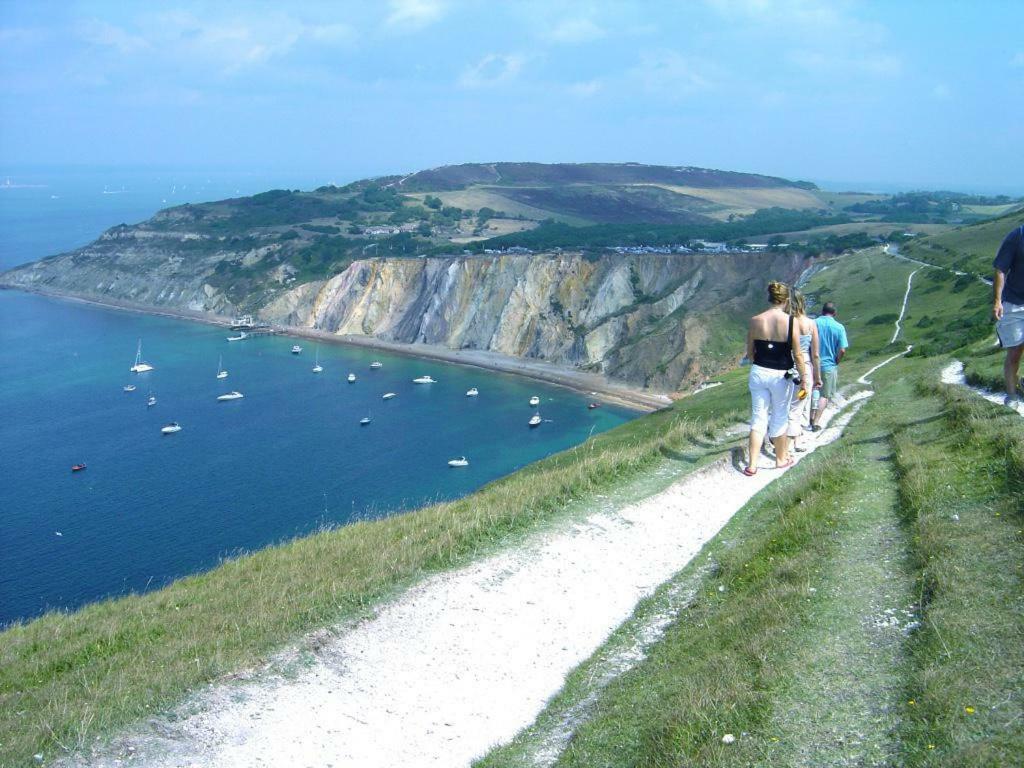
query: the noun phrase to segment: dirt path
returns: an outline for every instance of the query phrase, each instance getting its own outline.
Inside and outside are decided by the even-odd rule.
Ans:
[[[968,385],[964,372],[964,364],[960,361],[955,360],[945,367],[941,373],[941,382],[947,384],[958,385],[991,402],[1000,406],[1004,405],[1004,393],[1000,393],[979,387]],[[1024,408],[1009,408],[1024,417]]]
[[[116,765],[129,753],[135,766],[184,766],[331,765],[368,767],[463,766],[531,724],[571,670],[587,658],[631,615],[637,602],[679,571],[753,495],[782,474],[769,468],[747,479],[725,459],[640,502],[544,533],[517,550],[493,556],[462,569],[432,577],[354,628],[324,640],[314,661],[291,677],[258,676],[248,684],[220,685],[199,696],[172,717],[152,722],[143,730],[117,740],[114,749],[73,764]],[[822,431],[813,443],[821,445],[837,438],[839,428]]]

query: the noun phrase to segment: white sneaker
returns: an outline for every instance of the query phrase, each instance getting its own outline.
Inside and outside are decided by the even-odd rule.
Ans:
[[[1007,394],[1004,398],[1003,402],[1004,406],[1011,408],[1020,413],[1024,413],[1024,400],[1018,395],[1013,395]]]

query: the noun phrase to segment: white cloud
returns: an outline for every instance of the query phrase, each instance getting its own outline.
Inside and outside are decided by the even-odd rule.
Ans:
[[[605,37],[606,31],[589,17],[582,16],[563,19],[545,32],[545,37],[552,41],[562,43],[580,43],[593,41]]]
[[[112,48],[123,54],[130,54],[150,47],[149,42],[142,36],[130,33],[122,28],[101,20],[91,19],[81,23],[78,27],[78,36],[86,42],[98,46]]]
[[[466,88],[480,88],[491,87],[514,80],[519,74],[527,60],[526,56],[514,53],[512,54],[488,54],[476,63],[465,68],[459,78],[459,86]]]
[[[631,70],[630,75],[643,89],[649,92],[678,97],[700,91],[710,90],[714,84],[693,61],[673,51],[643,52],[638,66]]]
[[[390,27],[410,29],[419,29],[427,26],[439,20],[445,14],[446,6],[442,0],[390,0],[389,4],[390,10],[385,22]]]
[[[570,84],[567,88],[568,92],[574,96],[582,98],[592,97],[605,89],[605,83],[599,79],[577,82]]]

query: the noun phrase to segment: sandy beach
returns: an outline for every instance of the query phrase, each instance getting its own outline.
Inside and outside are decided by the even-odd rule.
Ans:
[[[535,359],[522,359],[482,350],[462,350],[427,344],[411,344],[389,341],[367,336],[341,335],[323,330],[293,326],[271,325],[275,334],[327,343],[357,346],[425,359],[436,360],[521,376],[585,393],[594,399],[648,413],[670,405],[673,400],[668,395],[639,389],[598,374],[589,373]],[[232,319],[210,313],[171,308],[165,308],[75,293],[0,284],[0,289],[16,290],[62,300],[145,314],[199,322],[227,328]]]

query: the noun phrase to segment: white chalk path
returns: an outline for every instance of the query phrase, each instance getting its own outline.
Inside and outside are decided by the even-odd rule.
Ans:
[[[940,377],[942,383],[958,385],[995,404],[1003,406],[1005,394],[996,392],[983,388],[969,385],[964,374],[964,364],[960,361],[955,360],[946,366],[942,371]],[[1009,407],[1023,417],[1024,409]]]
[[[883,367],[895,360],[908,354],[913,349],[913,345],[908,345],[904,351],[896,354],[888,358],[882,362],[874,366],[857,379],[857,383],[864,385],[871,385],[870,376]]]
[[[637,603],[684,567],[751,497],[783,473],[766,466],[753,478],[745,477],[726,461],[721,461],[636,504],[613,512],[604,512],[535,537],[524,546],[430,578],[382,608],[376,616],[325,642],[314,663],[291,679],[258,677],[251,684],[216,686],[187,704],[177,716],[116,740],[117,754],[102,753],[75,764],[121,766],[125,755],[132,754],[132,764],[152,767],[325,765],[370,768],[464,767],[494,746],[508,741],[536,718],[572,669],[588,658],[633,611]],[[824,430],[808,444],[813,448],[838,438],[840,426]],[[851,402],[871,395],[865,391],[852,396]]]
[[[913,278],[917,273],[921,271],[921,267],[911,272],[908,277],[906,290],[899,315],[895,323],[894,333],[889,343],[895,343],[902,329],[902,322],[905,316],[912,287]]]

